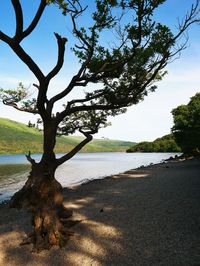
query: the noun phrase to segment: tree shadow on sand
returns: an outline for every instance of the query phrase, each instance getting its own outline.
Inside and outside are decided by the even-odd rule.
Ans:
[[[167,168],[164,164],[146,169],[128,171],[124,174],[115,175],[111,178],[106,178],[102,180],[95,180],[74,189],[64,189],[64,194],[66,199],[65,206],[74,209],[73,219],[82,221],[73,228],[75,234],[64,248],[53,247],[50,251],[43,251],[39,254],[31,252],[31,246],[19,246],[20,242],[29,228],[30,221],[26,213],[8,209],[6,205],[1,207],[1,241],[0,264],[5,265],[102,265],[198,265],[200,258],[199,242],[200,234],[199,228],[200,198],[200,168],[199,161],[194,161],[193,166],[189,163],[169,163]]]

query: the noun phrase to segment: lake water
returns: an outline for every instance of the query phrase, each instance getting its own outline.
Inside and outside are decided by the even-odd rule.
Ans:
[[[81,153],[76,155],[70,160],[65,163],[58,168],[56,172],[56,178],[62,185],[64,187],[77,185],[88,181],[93,179],[102,178],[106,176],[119,173],[127,170],[136,168],[142,165],[146,165],[158,163],[170,157],[177,155],[174,153]],[[13,194],[15,192],[23,186],[27,178],[30,167],[24,155],[0,155],[0,201],[9,199]],[[36,161],[40,160],[41,155],[31,155]],[[57,155],[58,158],[61,155]]]

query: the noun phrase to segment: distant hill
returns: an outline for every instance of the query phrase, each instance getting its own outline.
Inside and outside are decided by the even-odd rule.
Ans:
[[[181,152],[181,150],[176,143],[174,138],[172,134],[168,134],[160,138],[158,138],[152,142],[148,142],[148,141],[141,142],[128,149],[127,148],[127,152]]]
[[[7,119],[0,118],[0,154],[22,154],[26,153],[30,150],[33,153],[42,153],[42,132],[35,128],[29,128],[27,125]],[[90,143],[85,146],[82,150],[84,152],[121,152],[126,151],[129,147],[134,145],[136,143],[125,141],[111,140],[99,139],[95,139]],[[58,137],[55,151],[58,153],[63,153],[69,151],[83,139],[82,137],[74,136],[69,136],[67,137]]]

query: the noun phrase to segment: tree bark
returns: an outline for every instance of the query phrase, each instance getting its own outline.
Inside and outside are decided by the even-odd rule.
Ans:
[[[55,171],[55,167],[50,168],[46,166],[43,162],[32,164],[32,169],[29,176],[27,181],[24,186],[21,190],[14,194],[10,201],[10,207],[19,208],[23,208],[29,211],[32,215],[32,219],[33,231],[28,237],[22,244],[26,244],[33,243],[35,251],[39,251],[43,249],[49,249],[53,245],[57,245],[62,246],[65,244],[72,232],[68,230],[65,225],[68,218],[72,216],[72,211],[65,208],[63,204],[62,186],[60,184],[54,177]]]
[[[72,232],[65,226],[67,223],[66,219],[72,216],[72,211],[65,208],[63,204],[62,186],[55,178],[55,172],[58,165],[55,155],[53,151],[55,145],[56,131],[52,124],[44,125],[44,152],[41,160],[38,164],[30,157],[30,153],[27,157],[32,165],[31,171],[23,188],[14,194],[10,201],[10,207],[27,209],[32,215],[32,219],[33,231],[22,244],[26,244],[33,243],[35,251],[39,251],[43,249],[48,249],[53,245],[63,246],[65,244]]]

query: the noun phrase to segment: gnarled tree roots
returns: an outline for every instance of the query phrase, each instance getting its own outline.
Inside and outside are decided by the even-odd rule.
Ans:
[[[50,249],[53,245],[57,245],[63,247],[66,243],[69,238],[73,233],[69,228],[76,224],[76,223],[80,221],[73,221],[68,219],[72,216],[72,210],[66,209],[63,205],[62,187],[59,182],[52,178],[51,179],[46,176],[41,178],[37,176],[37,180],[31,173],[29,177],[23,188],[13,196],[10,202],[10,207],[20,208],[24,208],[32,213],[32,218],[33,232],[27,234],[27,238],[21,243],[22,245],[29,244],[33,243],[33,250],[38,252],[44,249]]]
[[[50,249],[53,245],[57,245],[61,247],[65,245],[71,235],[72,236],[74,233],[68,229],[72,226],[78,221],[71,221],[67,219],[72,216],[72,211],[65,209],[63,211],[64,216],[59,216],[56,209],[44,207],[34,213],[32,221],[34,229],[32,233],[28,234],[26,239],[24,239],[21,245],[29,244],[33,243],[34,251],[38,252],[44,249]]]

